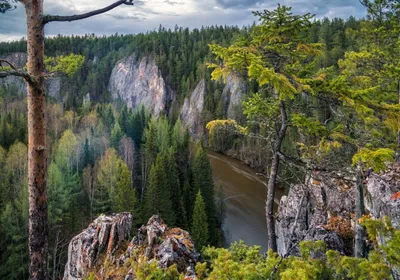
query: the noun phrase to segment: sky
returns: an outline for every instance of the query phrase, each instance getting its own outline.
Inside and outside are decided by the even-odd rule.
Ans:
[[[167,28],[172,28],[176,25],[184,27],[195,28],[212,25],[231,25],[242,26],[252,24],[256,18],[252,15],[252,11],[267,9],[274,9],[278,3],[293,7],[293,12],[302,14],[309,13],[315,14],[317,18],[327,17],[332,18],[336,17],[347,18],[352,15],[358,18],[365,16],[365,8],[360,5],[359,0],[134,0],[134,6],[123,5],[105,14],[80,21],[69,23],[51,23],[46,26],[45,33],[48,37],[60,34],[78,35],[93,33],[98,35],[119,33],[124,34],[129,34],[150,31],[158,28],[160,24]],[[82,13],[111,4],[115,0],[44,0],[45,14],[62,15],[69,15]],[[18,40],[23,37],[26,32],[25,12],[22,5],[18,4],[17,9],[0,15],[0,41]]]

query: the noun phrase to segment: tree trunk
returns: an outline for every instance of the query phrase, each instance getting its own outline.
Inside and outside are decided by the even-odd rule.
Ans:
[[[397,144],[396,160],[399,164],[400,162],[400,128],[398,129]],[[398,80],[397,90],[398,96],[398,102],[400,105],[400,80]]]
[[[48,278],[47,269],[48,227],[46,181],[47,162],[46,139],[45,106],[44,75],[44,28],[42,19],[43,17],[43,0],[33,0],[24,2],[26,11],[27,23],[27,51],[28,55],[27,68],[28,74],[33,77],[36,81],[27,83],[28,115],[28,173],[29,195],[29,252],[30,256],[29,275],[29,280],[42,280]]]
[[[272,163],[267,186],[266,214],[267,225],[268,241],[268,248],[277,253],[277,246],[275,228],[274,205],[274,201],[276,185],[277,178],[279,169],[280,159],[279,154],[281,150],[282,143],[287,131],[287,116],[284,101],[280,101],[279,105],[281,114],[281,126],[276,140],[272,159]]]
[[[356,221],[355,236],[354,255],[358,258],[362,258],[366,257],[365,228],[359,223],[359,219],[365,214],[364,197],[363,175],[363,171],[360,165],[357,171],[357,181],[356,210]]]

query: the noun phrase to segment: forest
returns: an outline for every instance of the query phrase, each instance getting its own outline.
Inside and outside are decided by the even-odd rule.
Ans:
[[[146,223],[152,215],[159,214],[169,227],[178,227],[188,230],[201,254],[201,261],[195,266],[198,279],[400,279],[400,230],[386,218],[372,219],[363,206],[366,180],[371,172],[383,172],[399,161],[400,145],[400,4],[396,1],[364,1],[367,18],[333,18],[315,19],[312,14],[296,15],[287,6],[279,6],[274,10],[254,13],[257,22],[248,27],[213,26],[190,30],[176,26],[173,30],[163,28],[142,34],[102,36],[91,34],[83,36],[59,36],[44,39],[47,71],[61,72],[61,100],[47,95],[45,109],[47,161],[48,241],[47,267],[49,279],[62,279],[66,262],[69,241],[99,215],[115,212],[131,212],[135,229]],[[0,279],[29,279],[28,144],[27,97],[16,86],[0,83]],[[339,234],[349,234],[354,245],[349,256],[341,255],[318,240],[299,242],[300,256],[278,255],[275,226],[274,195],[278,187],[289,189],[294,184],[303,184],[314,173],[354,178],[357,200],[353,215],[343,224],[333,225]],[[257,246],[248,246],[239,241],[224,249],[225,198],[213,180],[207,149],[244,158],[265,175],[267,188],[266,215],[269,251],[265,253]],[[163,77],[177,95],[169,111],[155,117],[147,107],[128,108],[123,101],[113,99],[107,87],[111,73],[118,60],[133,54],[138,58],[149,56],[154,57]],[[180,108],[203,78],[207,84],[202,115],[207,132],[198,142],[194,140],[180,118]],[[223,91],[226,79],[233,75],[240,77],[246,84],[246,97],[235,120],[228,119]],[[136,261],[132,266],[139,279],[184,279],[174,266],[163,270],[150,263]],[[18,41],[0,43],[0,57],[27,51],[27,40],[23,38]],[[354,223],[350,233],[345,226]],[[94,273],[87,279],[100,279]]]

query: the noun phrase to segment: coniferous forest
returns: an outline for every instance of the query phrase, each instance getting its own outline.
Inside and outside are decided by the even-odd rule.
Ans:
[[[399,164],[400,142],[400,3],[396,0],[362,0],[368,15],[364,18],[316,18],[310,14],[296,14],[288,7],[279,5],[276,9],[254,12],[255,23],[250,26],[208,26],[192,30],[176,26],[173,30],[164,28],[142,34],[102,36],[94,35],[45,37],[44,44],[46,73],[60,78],[60,95],[45,97],[47,176],[48,249],[46,256],[47,279],[63,279],[70,240],[101,215],[124,212],[132,213],[133,234],[154,215],[159,215],[170,228],[178,227],[188,231],[200,255],[195,271],[196,279],[400,279],[400,207],[399,177],[394,176],[389,203],[390,211],[377,217],[363,205],[370,197],[370,178],[381,178]],[[32,277],[28,242],[30,235],[28,150],[30,138],[27,107],[32,103],[17,83],[1,82],[15,67],[1,63],[0,72],[0,279],[46,279]],[[227,249],[223,228],[227,198],[219,193],[207,153],[208,149],[239,159],[258,171],[266,187],[265,219],[269,252],[263,252],[259,246],[248,246],[241,242],[232,243]],[[274,202],[277,189],[284,189],[287,195],[294,185],[323,184],[333,178],[343,188],[354,185],[354,206],[351,213],[328,213],[329,219],[323,227],[348,242],[344,251],[334,250],[324,241],[304,238],[292,239],[300,228],[301,210],[293,215],[290,244],[286,253],[278,252],[280,237],[275,229],[281,221]],[[147,57],[154,58],[166,83],[176,95],[168,110],[157,115],[144,105],[131,109],[123,100],[113,98],[109,90],[109,80],[115,66],[121,59],[132,55],[138,60]],[[84,279],[125,279],[112,276],[119,269],[133,270],[138,279],[186,279],[176,265],[164,269],[142,259],[139,250],[127,268],[108,263],[109,277],[92,270]],[[206,82],[201,125],[206,133],[196,140],[180,118],[180,109],[202,79]],[[224,87],[233,75],[245,83],[245,99],[235,111],[235,120],[228,116]],[[0,43],[0,58],[27,51],[27,39]],[[315,195],[310,191],[301,197],[300,208],[307,196]],[[324,190],[322,209],[329,204]],[[8,9],[0,1],[0,12]],[[30,84],[29,69],[24,79]]]

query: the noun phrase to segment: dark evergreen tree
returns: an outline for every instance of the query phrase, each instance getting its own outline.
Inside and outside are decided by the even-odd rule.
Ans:
[[[166,171],[165,167],[167,163],[166,156],[164,155],[159,155],[156,159],[155,163],[152,165],[149,176],[148,185],[147,189],[144,203],[145,211],[145,221],[153,215],[160,215],[165,222],[170,225],[175,225],[176,217],[172,207],[171,195],[169,189]]]
[[[191,235],[195,243],[196,247],[200,250],[208,244],[209,239],[207,217],[206,210],[206,206],[203,198],[200,191],[198,191],[195,202],[194,206],[194,210],[192,220]]]
[[[205,151],[202,146],[198,146],[197,149],[193,164],[193,185],[195,194],[200,190],[205,202],[205,206],[207,217],[208,229],[211,244],[216,244],[218,241],[216,227],[216,210],[215,201],[214,186],[211,167],[208,157]]]

